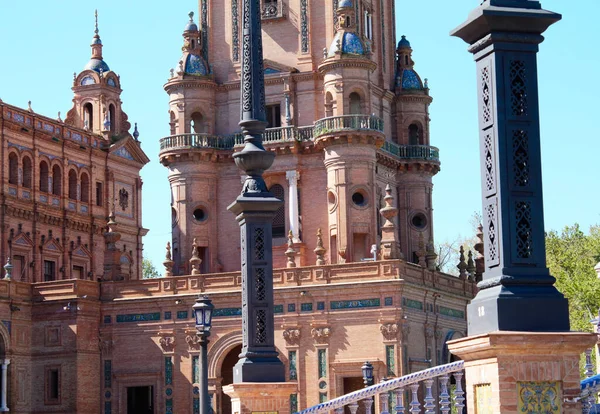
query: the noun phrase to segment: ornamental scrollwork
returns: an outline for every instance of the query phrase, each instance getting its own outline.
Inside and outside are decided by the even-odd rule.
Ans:
[[[332,332],[330,327],[316,327],[318,328],[313,328],[311,331],[311,335],[315,341],[319,344],[323,344],[328,343],[330,337]]]
[[[301,333],[300,328],[288,328],[283,331],[283,336],[285,340],[287,345],[298,345],[300,341]]]
[[[381,325],[380,326],[380,331],[383,335],[384,339],[389,341],[397,339],[397,336],[400,329],[397,323],[385,323]]]

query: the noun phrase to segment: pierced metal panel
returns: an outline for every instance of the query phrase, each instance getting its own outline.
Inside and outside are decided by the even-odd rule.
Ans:
[[[494,197],[488,201],[484,208],[484,213],[485,229],[484,227],[485,240],[484,244],[485,250],[485,255],[486,267],[492,267],[500,264],[500,259],[499,236],[498,232],[499,228],[498,223],[498,213],[497,198]]]
[[[266,324],[267,317],[266,310],[262,309],[256,310],[256,327],[255,336],[256,344],[258,345],[262,344],[266,344],[267,340],[267,322]]]
[[[489,132],[485,133],[483,141],[483,155],[484,177],[484,196],[490,196],[496,194],[497,190],[496,154],[495,146],[495,142],[493,134],[493,130],[489,130]]]
[[[516,253],[518,259],[528,259],[532,258],[534,251],[532,220],[531,210],[532,210],[531,202],[527,201],[517,201],[515,204],[515,233]]]
[[[265,272],[265,268],[255,268],[255,296],[258,301],[262,301],[266,300],[266,291]]]
[[[530,169],[529,146],[529,137],[527,131],[523,130],[514,130],[512,136],[513,166],[513,184],[517,187],[527,187],[530,183]]]
[[[510,99],[511,111],[511,115],[518,117],[524,117],[528,116],[528,98],[526,64],[521,60],[512,60],[509,64]]]
[[[481,68],[480,75],[480,85],[481,89],[480,94],[481,115],[483,126],[482,124],[483,129],[493,123],[493,105],[491,67],[490,67],[489,63]]]
[[[265,237],[264,239],[265,233],[264,228],[260,227],[255,229],[254,242],[254,256],[255,260],[259,260],[261,261],[265,259]]]

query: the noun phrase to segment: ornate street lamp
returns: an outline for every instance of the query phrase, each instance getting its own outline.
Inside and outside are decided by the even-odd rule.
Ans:
[[[197,298],[195,303],[192,308],[195,314],[197,334],[200,340],[201,355],[199,359],[199,372],[200,376],[199,381],[200,414],[210,414],[210,401],[208,391],[208,374],[207,351],[208,338],[210,334],[210,331],[214,306],[208,296],[204,295]]]
[[[361,368],[362,370],[365,387],[367,387],[373,384],[373,368],[372,364],[368,361],[366,361]]]

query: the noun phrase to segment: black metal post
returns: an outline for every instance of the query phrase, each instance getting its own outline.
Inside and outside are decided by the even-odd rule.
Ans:
[[[243,0],[241,83],[241,120],[239,124],[244,135],[245,147],[233,156],[236,164],[247,175],[241,195],[227,208],[235,214],[240,226],[241,247],[242,301],[242,350],[239,361],[234,368],[234,383],[251,382],[285,382],[284,364],[279,360],[274,341],[274,314],[272,268],[272,220],[281,202],[268,191],[262,175],[272,164],[276,154],[264,150],[262,143],[262,135],[267,124],[266,120],[260,6],[260,0]]]
[[[200,382],[199,391],[200,414],[210,414],[210,398],[208,390],[208,373],[207,350],[207,346],[209,342],[208,337],[211,333],[206,331],[198,333],[200,341],[199,342],[201,350],[201,354],[199,360],[198,359],[199,365]]]
[[[552,24],[561,19],[561,15],[542,9],[538,0],[486,0],[469,15],[466,22],[453,31],[452,35],[459,37],[469,44],[477,65],[480,157],[481,162],[483,205],[482,209],[485,253],[485,270],[483,279],[478,285],[480,291],[468,307],[468,335],[474,335],[496,331],[569,331],[568,302],[554,286],[555,278],[550,275],[546,265],[544,230],[537,72],[536,54],[543,39],[541,34]]]

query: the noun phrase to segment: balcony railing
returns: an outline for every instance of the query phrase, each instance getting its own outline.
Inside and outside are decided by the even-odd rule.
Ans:
[[[195,148],[220,149],[225,150],[229,150],[233,148],[234,141],[234,137],[230,136],[217,136],[204,133],[192,133],[188,134],[183,134],[175,135],[163,138],[160,141],[160,150]]]
[[[383,120],[373,115],[345,115],[341,116],[337,116],[324,118],[315,122],[313,134],[315,138],[326,134],[330,134],[347,130],[358,130],[375,131],[383,133]]]
[[[373,397],[379,394],[382,407],[381,411],[375,410],[381,414],[389,414],[391,407],[388,407],[388,397],[392,392],[395,405],[391,410],[397,414],[412,413],[421,413],[421,403],[419,399],[419,391],[422,382],[425,386],[424,401],[423,407],[426,413],[437,413],[435,401],[439,401],[439,412],[445,414],[454,413],[463,414],[465,398],[462,383],[464,364],[463,360],[449,364],[435,367],[397,378],[382,382],[317,405],[298,412],[298,414],[322,414],[329,413],[333,410],[335,414],[343,414],[346,405],[352,414],[357,414],[359,401],[363,403],[366,414],[372,414],[373,402]],[[450,374],[454,375],[456,385],[451,396],[449,392]],[[440,381],[438,399],[433,396],[433,385],[436,380]],[[410,391],[410,401],[404,401],[405,390]]]
[[[428,160],[429,161],[439,161],[439,149],[433,146],[415,145],[399,145],[392,142],[386,141],[382,147],[383,151],[402,159]]]

